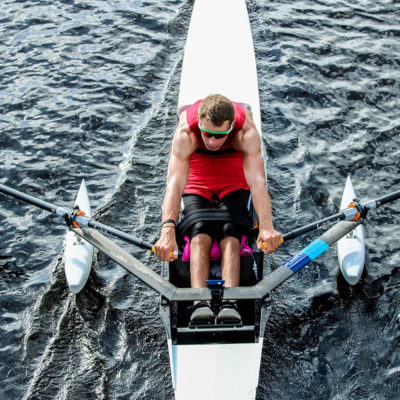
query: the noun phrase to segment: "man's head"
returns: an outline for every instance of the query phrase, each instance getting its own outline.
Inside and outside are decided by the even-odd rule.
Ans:
[[[222,126],[225,121],[229,121],[229,126],[234,119],[235,112],[234,107],[231,101],[227,98],[219,94],[207,96],[202,102],[198,110],[198,115],[200,122],[204,119],[210,122],[214,125],[218,127]]]
[[[211,95],[205,98],[200,105],[198,112],[199,122],[199,128],[202,134],[203,141],[207,149],[215,151],[221,148],[235,124],[234,119],[235,114],[234,107],[231,101],[222,95],[217,94],[215,95]]]

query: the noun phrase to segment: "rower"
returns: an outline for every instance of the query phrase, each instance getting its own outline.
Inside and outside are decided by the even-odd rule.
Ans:
[[[281,244],[281,235],[273,227],[270,198],[266,186],[264,163],[261,150],[261,140],[253,121],[251,112],[238,103],[234,102],[217,93],[196,102],[180,114],[172,145],[172,150],[168,168],[167,187],[162,210],[162,224],[160,238],[154,246],[155,255],[165,262],[177,259],[178,249],[175,230],[183,195],[184,214],[200,209],[222,209],[232,214],[245,215],[251,196],[254,207],[259,219],[259,230],[256,247],[267,255],[276,250]],[[210,273],[210,253],[214,240],[217,240],[221,255],[221,269],[225,287],[239,286],[241,236],[244,230],[241,225],[227,221],[201,221],[192,225],[188,231],[191,249],[190,260],[191,287],[196,288],[208,287],[206,283]],[[234,302],[223,303],[217,315],[207,302],[198,302],[193,308],[191,322],[212,320],[241,319]]]

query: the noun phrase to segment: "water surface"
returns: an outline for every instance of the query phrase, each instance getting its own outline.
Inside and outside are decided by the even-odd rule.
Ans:
[[[96,219],[152,242],[157,238],[171,140],[176,120],[175,114],[183,50],[193,1],[2,1],[0,9],[0,182],[65,207],[71,207],[82,177],[86,178]],[[346,176],[351,174],[357,194],[364,201],[400,188],[400,129],[399,106],[400,82],[400,3],[396,1],[259,1],[247,1],[253,33],[259,76],[263,139],[268,155],[268,186],[273,199],[275,227],[284,232],[338,211]],[[159,298],[154,292],[102,255],[97,253],[88,285],[76,296],[67,290],[62,261],[64,228],[54,216],[0,196],[1,249],[0,254],[0,398],[5,399],[173,399],[165,332],[158,314]],[[367,268],[360,284],[350,289],[337,275],[336,248],[330,251],[274,292],[274,308],[266,332],[257,399],[392,399],[399,395],[400,381],[399,330],[400,306],[399,203],[393,203],[370,215],[365,226],[367,241]],[[274,269],[311,241],[311,235],[284,245],[269,261]],[[123,243],[118,243],[156,271],[161,268],[152,255]]]

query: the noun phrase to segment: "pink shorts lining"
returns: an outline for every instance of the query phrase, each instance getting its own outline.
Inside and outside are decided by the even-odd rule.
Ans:
[[[210,260],[215,261],[221,259],[221,253],[218,241],[214,238],[210,251]],[[254,253],[254,252],[246,243],[247,236],[242,234],[241,239],[241,243],[240,256],[247,256]],[[189,236],[184,236],[185,245],[184,250],[182,256],[182,261],[190,261],[190,240]]]

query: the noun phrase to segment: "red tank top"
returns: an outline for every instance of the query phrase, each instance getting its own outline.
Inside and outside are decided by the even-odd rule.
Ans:
[[[246,113],[244,108],[237,103],[233,102],[235,110],[235,125],[221,149],[217,151],[213,151],[207,150],[204,144],[201,133],[198,127],[198,109],[202,101],[200,99],[186,110],[186,117],[190,130],[194,132],[198,139],[199,147],[190,157],[190,165],[188,181],[184,191],[186,193],[202,195],[211,201],[213,196],[217,196],[220,199],[227,194],[240,189],[250,189],[246,181],[243,168],[243,153],[235,150],[232,144],[237,133],[242,128],[246,118]]]

